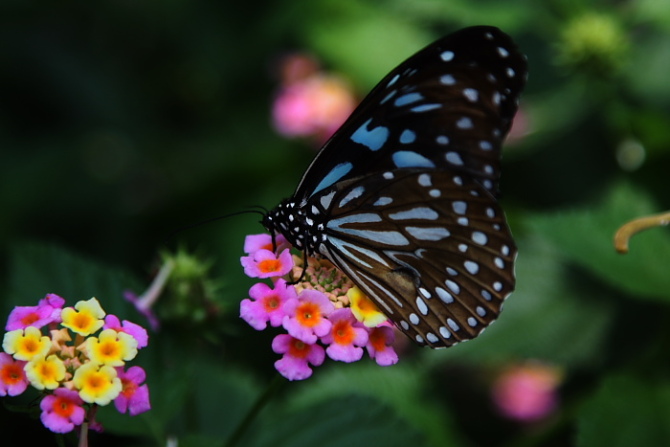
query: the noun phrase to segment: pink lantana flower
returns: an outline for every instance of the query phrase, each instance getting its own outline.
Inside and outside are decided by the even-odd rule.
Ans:
[[[82,424],[85,416],[85,411],[83,407],[83,402],[79,395],[76,391],[65,388],[57,388],[54,393],[44,397],[40,404],[41,412],[41,420],[45,426],[55,433],[66,433],[72,431],[74,427]]]
[[[379,326],[370,330],[367,343],[366,348],[370,357],[374,359],[379,366],[388,366],[398,363],[398,356],[392,345],[395,340],[395,333],[393,328],[389,326]]]
[[[334,306],[330,300],[322,293],[318,291],[309,289],[305,289],[298,295],[297,299],[288,300],[285,304],[283,309],[286,314],[284,317],[282,324],[290,335],[308,344],[312,344],[316,342],[318,338],[324,336],[330,331],[332,324],[326,317],[334,311]]]
[[[331,359],[348,363],[360,360],[363,354],[362,346],[365,346],[368,341],[368,331],[358,323],[350,308],[343,308],[335,311],[328,316],[332,324],[332,328],[326,335],[321,338],[322,342],[329,345],[326,349],[326,353]]]
[[[312,376],[312,370],[308,365],[318,366],[322,364],[325,359],[325,351],[320,345],[306,343],[287,334],[280,334],[273,339],[272,348],[275,353],[284,354],[282,358],[275,362],[275,367],[280,374],[289,380],[302,380]]]
[[[241,258],[241,262],[246,275],[253,278],[266,278],[283,276],[289,272],[293,266],[293,261],[289,250],[285,249],[278,255],[269,250],[261,249],[249,255]]]
[[[39,301],[38,306],[16,306],[9,315],[7,324],[5,328],[8,331],[19,329],[24,329],[29,326],[34,326],[38,329],[51,323],[59,323],[61,311],[65,300],[57,295],[53,294],[47,294],[46,297]]]
[[[38,306],[51,307],[53,311],[53,315],[52,317],[56,323],[61,323],[61,312],[65,303],[65,299],[58,295],[53,293],[48,293],[45,297],[38,302]]]
[[[118,317],[109,313],[105,318],[105,323],[103,326],[103,330],[108,329],[112,329],[118,332],[122,332],[132,336],[137,342],[137,350],[148,346],[148,332],[141,326],[126,320],[121,323]]]
[[[119,395],[114,401],[115,406],[120,413],[128,412],[132,416],[145,412],[151,409],[149,397],[149,390],[147,384],[142,384],[146,378],[146,373],[140,366],[133,366],[124,372],[123,367],[117,367],[116,369],[122,384],[122,389]]]
[[[241,302],[240,309],[240,315],[249,325],[258,330],[262,330],[266,328],[269,320],[271,327],[276,327],[280,326],[285,315],[283,307],[288,300],[297,299],[297,294],[294,287],[290,285],[283,279],[278,279],[274,285],[274,289],[264,283],[258,283],[251,287],[249,291],[250,299],[245,299]]]
[[[280,253],[285,249],[290,248],[290,245],[282,234],[277,234],[275,237],[276,248],[274,247],[271,235],[264,233],[262,234],[250,235],[246,236],[244,246],[244,252],[248,254],[253,254],[262,249]]]
[[[27,362],[16,360],[8,354],[0,351],[0,396],[15,396],[24,392],[29,383],[25,373],[24,368]]]

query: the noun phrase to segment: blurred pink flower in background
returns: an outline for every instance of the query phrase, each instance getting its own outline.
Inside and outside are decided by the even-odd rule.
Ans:
[[[550,415],[558,407],[558,396],[557,389],[562,380],[562,374],[558,368],[535,362],[528,362],[507,367],[497,378],[492,386],[492,398],[499,412],[507,418],[523,422],[532,422],[540,420]]]
[[[517,111],[506,139],[505,140],[506,144],[519,144],[527,135],[531,133],[533,129],[529,120],[529,115],[523,107],[520,107]]]
[[[318,63],[311,57],[300,54],[287,56],[280,64],[281,86],[273,104],[272,113],[273,124],[278,133],[289,138],[301,137],[311,139],[318,144],[322,144],[341,126],[357,105],[357,101],[349,85],[337,75],[325,73],[319,69]]]

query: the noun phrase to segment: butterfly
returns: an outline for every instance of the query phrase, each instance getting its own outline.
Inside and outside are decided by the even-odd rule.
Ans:
[[[399,329],[419,344],[441,349],[475,337],[499,316],[503,301],[515,287],[514,265],[517,249],[498,200],[502,142],[511,125],[527,75],[527,62],[509,36],[493,26],[473,26],[445,36],[410,57],[381,80],[334,135],[323,146],[305,172],[293,196],[285,200],[265,215],[261,223],[273,234],[281,233],[293,246],[311,255],[323,256],[345,273]]]

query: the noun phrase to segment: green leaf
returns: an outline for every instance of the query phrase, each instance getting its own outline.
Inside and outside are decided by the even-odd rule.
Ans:
[[[607,377],[593,397],[580,409],[578,420],[578,446],[601,447],[656,446],[669,445],[670,439],[670,381],[656,382],[628,375],[621,374]]]
[[[419,446],[426,445],[422,435],[401,418],[387,405],[372,397],[350,394],[345,391],[339,395],[305,407],[298,410],[277,413],[273,424],[263,426],[254,445],[273,447],[283,446],[298,447],[304,446],[337,447],[347,445],[379,445],[404,447],[410,445]]]
[[[553,243],[564,257],[588,270],[605,281],[635,297],[664,302],[670,302],[670,277],[667,273],[667,266],[670,259],[670,235],[666,228],[653,228],[634,236],[630,244],[630,252],[625,255],[618,254],[613,248],[613,237],[617,229],[629,220],[663,211],[658,209],[644,192],[624,183],[615,185],[610,189],[608,195],[592,206],[565,212],[529,216],[527,222],[531,228]]]
[[[389,445],[403,445],[405,431],[415,431],[423,434],[425,438],[419,445],[447,445],[455,447],[462,444],[457,435],[458,431],[450,414],[433,400],[425,387],[430,385],[425,379],[424,373],[427,368],[415,359],[411,363],[395,365],[391,367],[381,367],[372,363],[345,365],[338,365],[326,370],[320,370],[311,383],[294,396],[290,403],[292,408],[296,408],[300,411],[331,401],[343,395],[349,395],[374,399],[376,404],[369,403],[373,407],[382,404],[389,409],[387,417],[374,424],[389,424],[383,429],[389,433],[383,435]],[[360,416],[365,415],[366,411],[350,405],[349,411]],[[370,430],[370,427],[358,427],[362,431]],[[385,445],[380,441],[371,443],[375,445]],[[386,420],[391,418],[396,422],[390,423]]]
[[[503,362],[519,358],[532,358],[572,367],[591,365],[599,361],[614,314],[615,308],[607,292],[580,282],[561,264],[559,255],[556,249],[539,238],[526,236],[517,240],[519,251],[516,267],[517,288],[507,299],[500,317],[476,339],[449,349],[437,356],[432,351],[426,354],[434,363],[451,362],[455,359],[482,362]]]
[[[72,306],[77,301],[97,297],[106,312],[118,315],[122,319],[137,315],[132,305],[123,299],[123,290],[130,289],[140,292],[144,287],[134,277],[124,270],[98,262],[54,245],[26,242],[10,246],[8,263],[9,275],[8,300],[4,302],[5,314],[16,305],[34,305],[48,293],[55,293],[66,299],[66,305]]]
[[[308,22],[306,32],[306,40],[320,57],[337,66],[339,70],[356,80],[364,91],[372,87],[394,67],[438,36],[428,34],[420,28],[412,26],[402,17],[364,2],[352,2],[330,1],[313,8],[314,17],[327,14],[330,19],[326,22],[316,20]]]

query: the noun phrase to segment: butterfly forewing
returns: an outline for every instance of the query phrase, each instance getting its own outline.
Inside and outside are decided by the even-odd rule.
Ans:
[[[446,346],[475,337],[499,314],[503,300],[512,291],[514,283],[513,265],[516,249],[502,211],[489,192],[473,179],[440,170],[403,169],[364,177],[335,189],[336,193],[324,191],[330,213],[324,231],[330,243],[322,245],[322,254],[330,259],[356,282],[401,329],[417,342],[435,347]]]
[[[485,187],[496,194],[499,175],[500,147],[517,109],[517,101],[526,78],[526,60],[509,37],[495,27],[479,26],[468,28],[444,37],[415,54],[387,75],[364,100],[338,132],[329,140],[305,173],[295,193],[295,198],[304,199],[337,182],[376,172],[411,167],[429,167],[464,172],[481,181]]]

